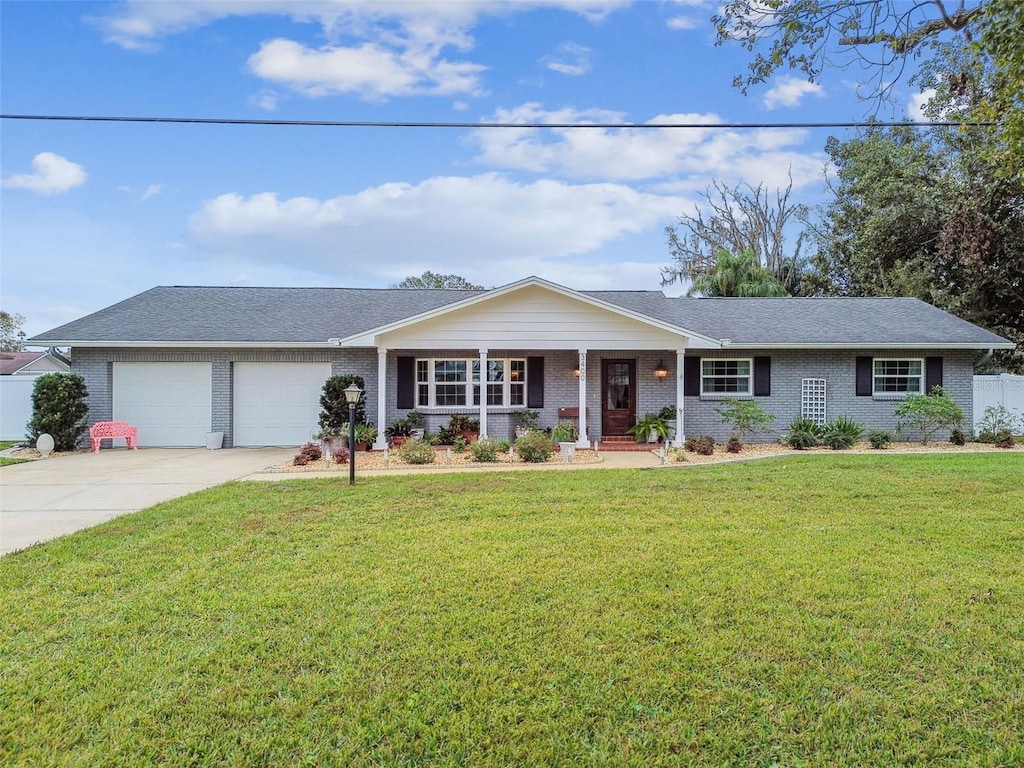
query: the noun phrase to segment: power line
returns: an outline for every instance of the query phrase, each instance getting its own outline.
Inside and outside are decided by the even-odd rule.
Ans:
[[[761,123],[744,122],[722,123],[606,123],[460,122],[426,121],[344,121],[248,119],[181,117],[5,114],[0,114],[0,119],[36,121],[94,122],[227,125],[357,128],[415,128],[482,129],[504,128],[611,129],[647,130],[654,129],[734,129],[805,128],[877,128],[900,127],[976,127],[997,125],[994,121],[905,121],[791,122]]]

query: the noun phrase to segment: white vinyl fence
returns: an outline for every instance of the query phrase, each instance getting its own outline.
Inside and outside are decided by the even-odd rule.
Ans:
[[[34,383],[37,377],[33,375],[6,375],[0,377],[0,440],[8,441],[13,440],[20,440],[26,438],[26,426],[32,415],[32,394]]]
[[[976,427],[983,416],[986,407],[1002,405],[1018,416],[1018,431],[1020,420],[1024,415],[1024,376],[1007,374],[997,375],[979,375],[974,377],[973,419]]]

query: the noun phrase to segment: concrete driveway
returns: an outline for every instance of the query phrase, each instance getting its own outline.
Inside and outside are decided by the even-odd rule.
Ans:
[[[81,453],[0,468],[0,555],[61,536],[161,502],[245,476],[293,456],[296,449],[273,448],[212,450],[202,449],[142,449],[135,451],[116,448],[93,453]]]

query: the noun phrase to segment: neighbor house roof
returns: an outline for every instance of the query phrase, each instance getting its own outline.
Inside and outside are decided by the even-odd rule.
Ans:
[[[328,346],[328,339],[346,338],[465,301],[488,291],[422,289],[285,288],[160,286],[30,339],[30,343],[70,346],[234,345],[239,346]],[[1012,348],[1012,342],[914,298],[672,298],[659,291],[587,291],[578,293],[665,325],[716,339],[734,347],[917,347]]]
[[[47,352],[1,352],[0,357],[0,375],[12,375],[20,372],[34,363],[49,356],[59,363],[59,367],[67,369],[69,361],[58,355],[52,355]]]

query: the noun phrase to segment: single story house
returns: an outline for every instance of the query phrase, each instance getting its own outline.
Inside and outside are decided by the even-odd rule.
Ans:
[[[375,448],[384,448],[384,426],[414,409],[426,415],[428,428],[435,429],[457,412],[479,419],[482,435],[502,439],[513,436],[516,411],[539,410],[541,426],[552,426],[563,414],[583,414],[579,445],[626,433],[637,417],[672,405],[678,408],[677,444],[689,433],[728,438],[729,430],[715,410],[725,398],[755,398],[777,419],[774,431],[759,438],[774,440],[794,416],[804,414],[822,422],[844,414],[872,428],[894,428],[894,400],[943,384],[971,419],[974,362],[991,350],[1013,348],[1013,343],[921,301],[907,298],[672,298],[659,291],[579,291],[533,277],[488,290],[207,287],[157,287],[31,339],[30,343],[72,347],[72,371],[86,378],[91,422],[117,418],[138,425],[141,446],[204,446],[208,432],[223,432],[225,446],[298,445],[316,431],[322,383],[331,375],[347,373],[364,377],[367,416],[381,431]]]

